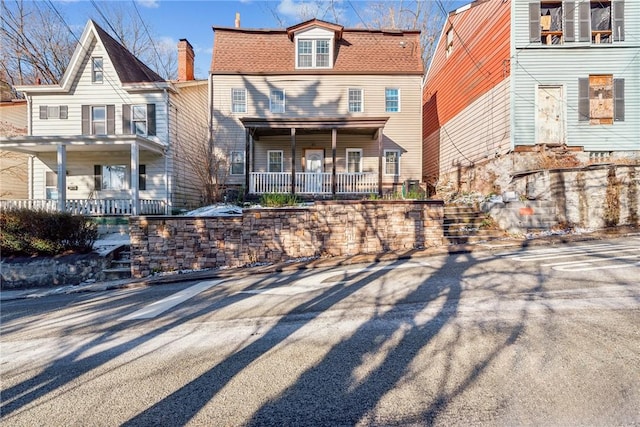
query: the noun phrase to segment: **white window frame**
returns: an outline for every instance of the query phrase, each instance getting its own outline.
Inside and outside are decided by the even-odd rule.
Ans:
[[[275,113],[285,113],[286,109],[286,94],[284,89],[272,89],[270,92],[269,102],[270,104],[270,112]],[[283,93],[282,94],[282,98],[281,109],[279,108],[276,109],[275,107],[280,107],[280,103],[275,103],[274,100],[274,93],[278,93],[279,92]]]
[[[246,89],[242,88],[231,88],[231,109],[232,113],[236,114],[240,114],[247,113],[247,93]],[[236,98],[236,94],[242,94],[242,100]]]
[[[131,133],[135,135],[147,136],[148,132],[148,115],[147,104],[137,104],[135,105],[131,105],[131,115],[130,113],[131,121]],[[144,132],[138,132],[137,123],[144,123]],[[142,118],[136,117],[136,110],[144,112]]]
[[[348,88],[347,92],[348,92],[347,96],[348,110],[349,113],[360,113],[364,112],[364,90],[361,88]],[[359,92],[359,98],[360,96],[359,104],[359,108],[358,110],[354,110],[351,108],[352,106],[351,96],[352,92]]]
[[[120,191],[129,189],[129,179],[130,173],[129,169],[127,165],[121,164],[102,164],[101,167],[101,187],[100,185],[102,191]],[[109,185],[105,186],[105,183],[113,184],[112,178],[113,176],[111,168],[116,168],[124,170],[124,174],[121,181],[120,181],[122,185],[121,188],[116,188]]]
[[[306,38],[300,37],[302,38],[296,38],[295,47],[296,69],[329,69],[333,68],[333,38],[329,37],[322,37]],[[311,42],[311,66],[304,66],[300,64],[300,52],[299,50],[300,42]],[[328,47],[328,51],[326,54],[328,58],[327,65],[323,66],[318,65],[318,41],[327,42]]]
[[[401,155],[400,150],[395,150],[385,149],[384,152],[384,175],[389,176],[400,176],[400,157]],[[395,173],[389,173],[387,167],[390,163],[388,161],[387,154],[389,154],[390,153],[396,153],[396,165],[397,172]]]
[[[92,83],[97,84],[102,84],[104,80],[104,62],[102,57],[92,57],[91,60],[92,67],[91,71],[91,75]]]
[[[244,175],[245,173],[245,151],[234,150],[230,152],[230,163],[229,161],[230,169],[230,175],[238,176],[239,175]],[[239,164],[241,164],[241,172],[237,173],[234,172],[234,170],[233,166]],[[241,162],[237,162],[233,160],[235,160],[237,155],[240,155],[242,160]]]
[[[400,88],[394,87],[385,87],[385,112],[396,113],[402,112],[401,111],[401,93]],[[397,110],[389,110],[388,105],[389,100],[387,96],[387,91],[391,91],[389,90],[393,90],[397,91]]]
[[[454,34],[453,27],[451,26],[446,33],[446,39],[447,43],[446,48],[446,56],[447,58],[452,54],[453,50]]]
[[[97,106],[91,106],[90,113],[90,125],[91,135],[107,135],[107,105],[99,105]],[[104,112],[104,119],[98,120],[94,119],[94,113],[98,109],[102,109]],[[100,123],[104,126],[104,133],[100,133],[96,132],[95,124]]]
[[[284,172],[284,154],[283,150],[268,150],[267,153],[267,172],[272,173],[279,173]],[[272,171],[271,168],[272,163],[271,162],[271,155],[272,153],[276,153],[280,155],[280,171]]]
[[[45,198],[48,200],[55,200],[58,198],[57,179],[57,172],[53,171],[45,171]],[[49,178],[53,179],[53,183],[51,183]]]
[[[345,164],[346,162],[346,172],[349,173],[362,173],[363,171],[363,150],[360,148],[347,148],[346,151]],[[349,170],[349,164],[350,166],[349,159],[350,161],[349,156],[350,153],[358,153],[359,155],[358,171],[353,172]]]

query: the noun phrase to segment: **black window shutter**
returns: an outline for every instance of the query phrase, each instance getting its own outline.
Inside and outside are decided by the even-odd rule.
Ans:
[[[614,87],[614,121],[625,121],[625,113],[624,90],[624,79],[619,78],[617,79],[613,79]]]
[[[91,133],[90,120],[90,106],[88,105],[82,105],[81,109],[82,115],[82,135],[90,135]]]
[[[589,78],[578,78],[579,85],[578,100],[579,105],[578,106],[579,117],[579,121],[589,121],[590,117],[589,86]]]
[[[572,1],[565,1],[564,8],[565,25],[564,30],[564,40],[567,42],[575,42],[575,3]]]
[[[115,105],[107,105],[106,107],[107,123],[106,121],[107,127],[107,135],[111,135],[115,134]]]
[[[68,119],[68,106],[66,105],[60,105],[59,108],[59,118],[62,119]]]
[[[142,164],[141,163],[138,167],[139,173],[139,190],[146,190],[146,165]]]
[[[613,30],[613,41],[624,41],[624,1],[617,1],[613,3]]]
[[[156,105],[154,104],[147,104],[147,135],[151,136],[155,136],[156,134]]]
[[[42,119],[48,119],[48,106],[44,105],[41,105],[39,108],[39,118]]]
[[[579,5],[579,41],[584,42],[591,41],[590,22],[590,2],[580,2]]]
[[[537,42],[541,42],[540,13],[540,2],[529,3],[529,14],[530,36],[530,42],[533,43]]]
[[[122,134],[129,135],[127,134],[132,134],[131,123],[131,105],[129,104],[123,104],[122,107]]]
[[[94,165],[94,190],[98,191],[102,189],[102,175],[101,177],[102,166],[100,165]]]

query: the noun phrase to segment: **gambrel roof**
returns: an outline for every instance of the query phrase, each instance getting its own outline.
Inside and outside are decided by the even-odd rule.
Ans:
[[[213,27],[215,34],[211,70],[211,74],[244,74],[249,75],[272,74],[380,74],[423,75],[420,41],[420,31],[348,29],[338,25],[315,19],[284,29],[260,29]],[[329,69],[296,69],[294,33],[307,31],[314,28],[320,28],[334,35],[334,58],[333,67]]]

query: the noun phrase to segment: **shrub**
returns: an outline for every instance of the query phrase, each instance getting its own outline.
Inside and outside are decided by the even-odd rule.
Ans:
[[[90,252],[97,237],[97,226],[86,217],[62,212],[51,212],[23,209],[0,210],[0,250],[2,256],[21,255],[56,255],[68,252],[79,252],[83,253]]]
[[[295,195],[288,193],[266,193],[261,196],[260,201],[260,205],[267,207],[273,207],[296,206],[301,202],[299,198]]]

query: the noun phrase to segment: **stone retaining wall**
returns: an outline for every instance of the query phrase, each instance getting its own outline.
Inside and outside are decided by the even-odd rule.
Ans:
[[[307,257],[328,256],[342,256],[414,249],[441,245],[443,235],[443,202],[439,201],[321,201],[307,207],[270,209],[266,208],[245,210],[241,216],[227,217],[131,217],[130,222],[132,277],[143,277],[155,272],[161,272],[213,268],[227,266],[234,267],[256,263],[272,263]]]

